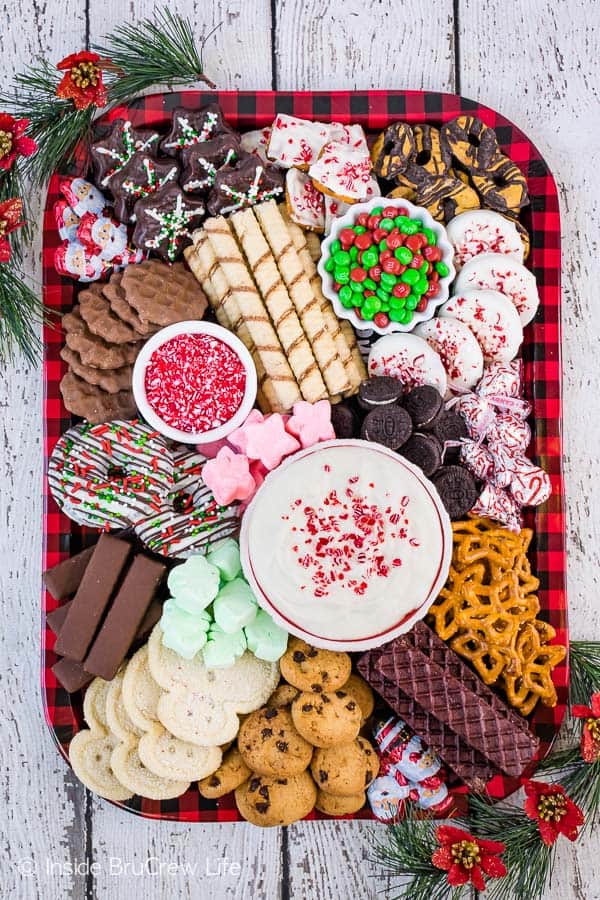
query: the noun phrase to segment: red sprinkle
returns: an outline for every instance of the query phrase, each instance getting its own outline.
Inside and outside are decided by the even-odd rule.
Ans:
[[[154,411],[167,425],[189,433],[202,433],[218,427],[231,419],[240,407],[246,390],[246,373],[242,362],[237,354],[224,342],[210,334],[189,334],[175,337],[167,341],[155,350],[150,359],[145,374],[145,387],[147,401]]]

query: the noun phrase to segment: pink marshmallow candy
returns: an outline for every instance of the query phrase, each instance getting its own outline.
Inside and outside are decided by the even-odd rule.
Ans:
[[[203,467],[202,474],[206,486],[212,491],[216,501],[219,505],[226,506],[237,500],[242,501],[248,499],[256,489],[256,482],[250,471],[250,464],[247,456],[237,453],[229,447],[223,447],[218,452],[215,458],[207,461]]]
[[[293,414],[287,423],[287,432],[299,438],[302,448],[306,448],[323,441],[335,439],[335,433],[331,421],[331,405],[328,400],[324,399],[312,404],[306,401],[297,401],[293,407]]]
[[[240,430],[244,431],[245,452],[248,458],[262,462],[266,469],[270,471],[277,467],[281,462],[283,458],[293,453],[300,448],[299,442],[285,430],[286,423],[284,417],[276,413],[270,415],[261,422],[246,423]],[[236,439],[239,445],[239,435]]]

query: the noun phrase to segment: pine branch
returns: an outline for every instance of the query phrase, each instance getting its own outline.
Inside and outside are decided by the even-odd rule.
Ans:
[[[480,796],[472,795],[469,800],[469,810],[470,814],[469,827],[480,837],[503,842],[506,848],[502,856],[508,870],[505,877],[488,882],[486,893],[486,900],[513,900],[518,897],[530,900],[541,900],[551,873],[554,855],[553,848],[546,847],[541,840],[536,822],[528,818],[522,809],[512,804],[505,804],[494,806]]]
[[[41,300],[25,282],[21,273],[15,270],[13,262],[0,265],[0,361],[4,364],[13,360],[18,349],[31,364],[38,362],[41,343],[35,327],[44,318],[44,310]]]
[[[105,42],[92,49],[112,63],[107,72],[116,71],[116,75],[109,83],[109,99],[111,105],[122,103],[141,93],[156,84],[165,83],[171,87],[202,81],[212,88],[216,85],[205,75],[203,69],[202,50],[207,40],[220,25],[202,39],[198,50],[189,21],[168,9],[155,13],[154,20],[145,20],[135,25],[125,24],[105,38]]]
[[[600,691],[600,642],[586,641],[570,641],[570,679],[569,700],[570,704],[578,704],[589,705],[591,694]]]

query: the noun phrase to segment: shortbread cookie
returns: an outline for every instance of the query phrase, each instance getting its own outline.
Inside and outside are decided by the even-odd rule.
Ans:
[[[69,747],[69,759],[74,772],[77,777],[86,787],[105,799],[117,802],[121,802],[129,799],[137,792],[125,786],[116,776],[112,767],[112,755],[118,742],[114,736],[105,733],[90,731],[86,729],[77,733],[72,740]]]
[[[312,745],[318,747],[331,747],[337,744],[350,742],[359,734],[362,718],[361,709],[354,697],[342,689],[331,692],[302,692],[293,703],[291,709],[292,720],[300,735]]]
[[[148,645],[143,645],[128,662],[125,668],[122,685],[122,703],[129,718],[136,728],[142,731],[149,731],[158,720],[157,710],[161,689],[152,676],[148,664]]]
[[[278,337],[285,352],[303,397],[311,403],[327,397],[327,390],[310,346],[276,264],[272,252],[251,209],[234,214],[230,220],[263,298]]]
[[[78,376],[72,371],[68,371],[62,378],[59,386],[65,407],[70,412],[85,419],[92,424],[97,424],[114,420],[131,418],[136,414],[137,408],[131,390],[122,390],[115,393],[109,393],[95,385],[89,384]]]
[[[110,760],[110,765],[115,775],[121,783],[133,793],[152,800],[166,800],[175,798],[180,796],[190,788],[190,780],[179,780],[157,776],[145,767],[140,758],[138,751],[138,740],[129,742],[122,742],[113,750]]]
[[[95,678],[86,689],[83,704],[83,711],[84,719],[91,731],[99,733],[105,733],[110,731],[106,714],[106,710],[107,698],[111,683],[100,678]]]
[[[218,799],[236,789],[246,781],[252,774],[242,757],[238,749],[234,746],[226,752],[219,767],[211,774],[199,781],[198,788],[201,795],[208,799]]]
[[[130,718],[123,703],[122,690],[124,675],[124,671],[122,668],[115,676],[111,682],[106,697],[106,720],[109,728],[113,735],[123,741],[128,741],[130,736],[139,737],[143,734],[143,730],[138,728]]]
[[[200,690],[179,685],[170,691],[162,694],[158,704],[158,717],[160,722],[169,732],[183,741],[204,747],[218,746],[236,737],[239,727],[239,721],[232,704],[221,701]]]
[[[308,815],[314,807],[316,801],[317,789],[309,773],[305,771],[295,776],[284,778],[254,775],[234,792],[238,809],[243,818],[255,825],[264,827],[288,825]]]
[[[131,385],[133,367],[129,365],[116,369],[102,369],[84,365],[79,354],[66,345],[61,348],[60,355],[75,375],[89,385],[96,386],[104,392],[112,394],[130,390]]]
[[[363,725],[373,712],[375,701],[373,691],[367,682],[358,674],[352,673],[347,681],[343,686],[342,690],[351,696],[358,704],[361,714],[361,725]]]
[[[238,748],[246,765],[254,772],[264,775],[286,777],[298,774],[307,768],[312,757],[313,747],[297,730],[288,709],[267,707],[250,714],[241,726],[238,736]]]
[[[342,688],[350,676],[351,670],[351,660],[349,654],[313,647],[297,637],[290,636],[287,650],[280,660],[281,673],[284,679],[302,691],[318,692],[323,691],[332,691]]]
[[[194,781],[207,777],[221,765],[222,753],[219,747],[203,747],[179,740],[167,731],[160,724],[156,724],[140,738],[138,749],[139,757],[145,767],[159,777],[184,781]]]
[[[272,383],[277,400],[277,407],[274,411],[284,412],[289,410],[297,400],[301,398],[299,389],[259,293],[245,264],[241,253],[225,219],[220,217],[206,220],[204,226],[215,254],[219,259],[221,269],[236,301],[265,371]]]
[[[350,386],[345,369],[337,353],[334,341],[326,328],[319,302],[315,296],[304,268],[285,222],[275,202],[271,201],[255,207],[255,212],[264,234],[270,246],[305,333],[311,344],[313,352],[329,391],[333,395],[347,391]]]
[[[353,794],[345,796],[338,796],[331,794],[319,789],[315,805],[317,809],[329,816],[337,816],[348,815],[356,812],[364,807],[366,800],[366,793],[363,791]]]
[[[79,311],[90,331],[103,339],[109,344],[124,344],[134,342],[140,339],[140,335],[133,327],[122,320],[112,311],[110,301],[103,295],[103,285],[96,283],[78,294]]]
[[[376,752],[371,744],[364,737],[358,737],[355,741],[324,749],[316,748],[311,764],[311,772],[319,788],[334,796],[344,796],[355,795],[365,790],[378,774],[379,762]]]

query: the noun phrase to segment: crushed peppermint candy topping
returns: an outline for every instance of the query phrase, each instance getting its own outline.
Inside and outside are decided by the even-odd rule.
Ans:
[[[234,350],[221,340],[209,334],[187,334],[171,338],[155,350],[148,363],[145,374],[146,399],[154,411],[167,425],[187,433],[200,434],[218,427],[230,420],[238,410],[243,400],[246,388],[246,370],[241,360]]]
[[[398,554],[398,540],[418,548],[419,542],[409,534],[407,510],[410,497],[404,496],[394,503],[389,492],[385,492],[386,503],[385,508],[369,498],[369,490],[376,486],[370,481],[365,491],[360,485],[361,476],[357,474],[348,478],[346,485],[341,491],[334,488],[329,489],[319,504],[305,505],[300,497],[291,502],[290,515],[282,515],[282,521],[301,521],[291,526],[293,544],[292,548],[299,566],[306,570],[314,587],[314,598],[327,597],[335,586],[344,588],[358,597],[364,596],[370,581],[376,578],[388,578],[392,569],[403,565],[403,560]],[[324,465],[324,472],[329,471],[329,467]]]

